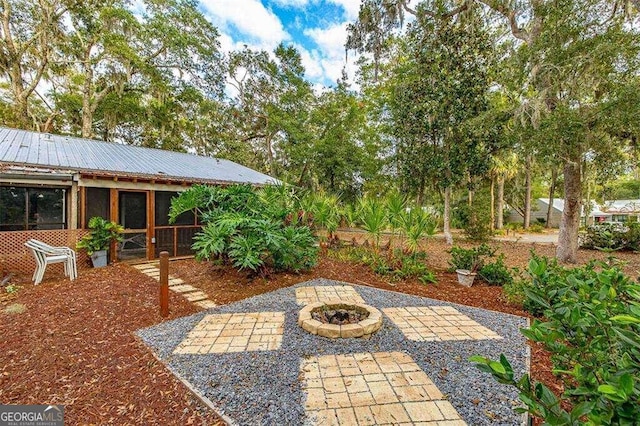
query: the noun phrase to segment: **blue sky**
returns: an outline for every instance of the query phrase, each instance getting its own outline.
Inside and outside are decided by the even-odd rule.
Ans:
[[[360,0],[200,0],[203,12],[220,31],[222,48],[225,52],[240,49],[246,44],[252,49],[272,51],[281,42],[294,45],[301,54],[307,78],[317,85],[334,85],[345,65],[344,45],[346,38],[346,25],[357,18]],[[355,70],[353,60],[355,55],[351,51],[347,68],[348,73],[352,78]]]

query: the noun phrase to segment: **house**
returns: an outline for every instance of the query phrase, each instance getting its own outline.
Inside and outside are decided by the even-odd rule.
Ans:
[[[548,208],[550,202],[549,198],[538,198],[532,203],[531,218],[531,224],[537,223],[546,224]],[[554,198],[551,210],[550,223],[550,227],[555,228],[559,228],[564,208],[564,198]],[[592,208],[588,215],[590,221],[602,222],[610,220],[610,214],[602,211],[602,207],[596,203],[592,201]],[[524,219],[520,212],[513,210],[509,213],[508,222],[523,223]],[[581,207],[581,220],[584,225],[586,218],[584,206]]]
[[[125,227],[125,241],[110,251],[111,260],[150,260],[158,257],[161,251],[168,251],[172,257],[191,255],[192,236],[201,228],[198,218],[192,213],[182,214],[173,225],[168,223],[168,214],[172,197],[194,184],[228,185],[238,183],[262,185],[277,182],[271,177],[231,161],[190,154],[63,136],[0,127],[0,269],[10,270],[33,271],[34,263],[23,244],[32,237],[54,245],[74,246],[86,231],[88,220],[95,215],[118,222]],[[85,262],[79,261],[80,268]]]
[[[530,224],[539,223],[546,224],[548,207],[549,207],[549,198],[539,198],[532,201]],[[550,223],[550,227],[559,227],[564,209],[564,200],[561,198],[554,198],[551,211]],[[508,217],[507,222],[520,223],[524,223],[524,217],[520,212],[512,208]]]
[[[640,217],[640,199],[631,200],[627,199],[628,200],[617,200],[605,201],[601,207],[601,209],[606,216],[605,220],[596,220],[600,222],[620,222],[639,221]]]

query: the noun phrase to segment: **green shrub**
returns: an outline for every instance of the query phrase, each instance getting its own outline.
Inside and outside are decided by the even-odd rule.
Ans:
[[[508,303],[519,306],[523,308],[525,303],[526,298],[524,288],[528,284],[522,279],[516,278],[509,283],[503,284],[503,293]]]
[[[480,277],[490,285],[502,286],[506,284],[510,284],[514,281],[510,271],[504,263],[504,254],[500,254],[496,261],[491,263],[486,264],[480,268],[478,273]]]
[[[281,188],[264,189],[257,191],[246,185],[235,185],[224,188],[204,186],[194,186],[173,199],[170,214],[171,222],[184,211],[195,210],[205,223],[202,231],[195,236],[193,248],[196,252],[196,258],[229,262],[239,270],[249,270],[255,273],[267,274],[269,270],[298,272],[312,268],[317,262],[317,242],[309,227],[303,225],[302,219],[304,215],[294,209],[290,193]]]
[[[488,244],[482,244],[471,249],[467,249],[457,246],[452,247],[449,251],[452,257],[450,261],[450,271],[454,271],[458,269],[468,270],[474,272],[480,269],[484,266],[484,259],[493,256],[496,250],[491,248]]]
[[[580,239],[582,248],[609,251],[625,250],[636,251],[640,251],[640,223],[636,222],[628,223],[605,223],[588,226],[582,234]]]
[[[413,252],[408,252],[398,249],[385,253],[381,253],[365,247],[351,247],[337,251],[329,251],[330,255],[344,261],[350,261],[368,266],[374,272],[379,275],[390,276],[395,279],[417,278],[421,282],[425,284],[430,283],[434,283],[437,281],[436,276],[426,265],[427,254],[421,251]]]
[[[527,299],[541,310],[546,321],[535,320],[529,329],[521,330],[528,339],[540,343],[551,353],[554,369],[563,381],[565,390],[561,398],[555,395],[542,383],[532,384],[528,374],[517,380],[508,361],[503,354],[498,362],[479,356],[471,358],[481,370],[491,373],[499,382],[515,386],[525,407],[520,409],[545,420],[546,425],[636,425],[640,415],[640,287],[617,268],[603,263],[592,262],[581,268],[567,269],[545,258],[534,257],[528,265],[532,284],[524,289]],[[563,406],[571,407],[571,411],[566,411]],[[561,404],[563,398],[568,404]]]
[[[530,225],[528,229],[528,232],[535,233],[543,233],[545,228],[544,229],[544,225],[539,223],[534,223]]]

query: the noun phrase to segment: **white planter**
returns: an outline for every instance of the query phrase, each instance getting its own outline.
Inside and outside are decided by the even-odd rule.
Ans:
[[[108,260],[108,251],[106,250],[100,250],[102,251],[97,251],[93,253],[90,257],[91,257],[92,263],[94,268],[103,267],[107,266]]]
[[[458,278],[458,280],[460,284],[467,287],[471,287],[477,274],[477,273],[466,270],[460,269],[456,271]]]

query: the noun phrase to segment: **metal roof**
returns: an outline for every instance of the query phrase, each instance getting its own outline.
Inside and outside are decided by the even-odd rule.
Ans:
[[[113,176],[125,176],[196,182],[266,184],[279,182],[274,178],[228,160],[163,150],[64,136],[0,127],[0,162],[24,166],[43,166],[80,172],[97,173]]]

